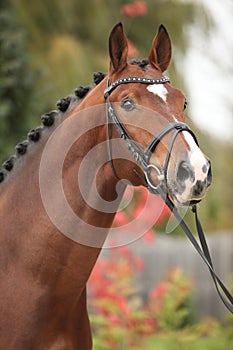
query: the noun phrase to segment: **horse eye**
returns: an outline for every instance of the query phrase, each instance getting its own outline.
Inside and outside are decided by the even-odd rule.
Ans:
[[[135,105],[134,101],[133,101],[130,99],[126,99],[121,102],[121,107],[128,112],[133,110],[134,108],[135,110]]]
[[[187,107],[188,103],[186,99],[185,98],[184,105],[184,111]]]

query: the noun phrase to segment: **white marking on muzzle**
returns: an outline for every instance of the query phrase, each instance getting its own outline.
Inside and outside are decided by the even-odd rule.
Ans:
[[[207,173],[203,171],[203,166],[207,167],[207,161],[204,155],[194,140],[194,139],[190,133],[186,131],[182,131],[183,135],[190,149],[189,153],[189,157],[190,165],[193,167],[195,175],[194,185],[198,180],[203,181],[206,179]]]
[[[159,84],[152,84],[154,85],[149,85],[147,88],[148,91],[153,93],[154,94],[158,96],[165,102],[166,102],[167,95],[168,91],[167,90],[164,86],[165,85]]]

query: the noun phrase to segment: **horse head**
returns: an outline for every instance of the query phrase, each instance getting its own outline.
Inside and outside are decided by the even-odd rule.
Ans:
[[[112,170],[117,178],[127,178],[135,185],[147,184],[148,188],[155,192],[159,187],[163,187],[176,204],[187,205],[200,201],[205,195],[206,191],[212,180],[211,165],[209,160],[200,149],[194,134],[185,123],[185,116],[184,112],[187,102],[183,92],[171,85],[169,79],[163,76],[163,72],[168,68],[171,57],[171,42],[165,27],[161,25],[154,39],[147,59],[127,61],[128,46],[121,22],[113,28],[109,40],[110,67],[105,95],[112,138],[116,132],[122,137],[121,147],[125,147],[125,140],[132,155],[132,162],[123,163],[123,159],[110,159]],[[110,158],[112,158],[112,153],[110,149]]]

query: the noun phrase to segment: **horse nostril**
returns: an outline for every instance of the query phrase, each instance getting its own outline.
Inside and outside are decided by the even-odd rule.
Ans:
[[[192,172],[189,166],[185,161],[181,161],[178,167],[177,175],[177,179],[180,183],[184,183],[185,181],[191,177],[191,172]]]
[[[194,196],[198,196],[201,195],[204,189],[205,185],[203,181],[198,180],[195,185],[193,190],[193,194]]]
[[[210,186],[212,182],[212,174],[211,163],[212,162],[208,161],[209,165],[209,167],[207,175],[207,186]]]

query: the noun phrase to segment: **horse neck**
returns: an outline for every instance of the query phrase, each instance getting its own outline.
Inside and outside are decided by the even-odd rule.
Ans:
[[[72,222],[71,226],[75,222],[75,232],[85,230],[84,237],[77,237],[71,233],[70,237],[76,241],[92,246],[96,246],[100,247],[103,243],[107,232],[111,225],[125,188],[123,183],[116,193],[116,187],[117,179],[115,178],[109,165],[106,141],[106,120],[104,99],[94,89],[88,96],[72,113],[65,121],[64,125],[58,132],[57,138],[61,146],[61,150],[58,152],[61,166],[63,163],[63,187],[66,199],[63,203],[62,209],[64,215],[64,209]],[[49,154],[46,154],[44,167],[45,171],[45,179],[51,176],[47,163],[52,164],[54,157],[53,149],[57,151],[57,142],[55,137],[49,148]],[[59,167],[56,160],[52,177],[56,177]],[[76,217],[71,212],[68,208],[68,206],[72,207]],[[60,178],[58,173],[57,182],[61,184]],[[86,231],[90,234],[86,242]],[[56,193],[60,193],[59,186]],[[62,221],[60,227],[64,227]],[[46,193],[46,198],[50,198]],[[105,86],[105,82],[101,85]]]
[[[38,281],[52,288],[56,284],[56,291],[69,294],[74,293],[76,298],[78,290],[82,291],[94,265],[112,222],[120,200],[120,196],[116,199],[115,186],[116,182],[108,166],[104,166],[106,159],[106,148],[102,153],[98,151],[97,145],[106,139],[103,108],[95,108],[98,98],[93,98],[94,90],[85,100],[64,117],[64,121],[54,130],[51,136],[42,138],[31,154],[27,155],[27,162],[5,186],[1,194],[1,206],[0,210],[1,230],[0,238],[4,253],[2,257],[4,264],[8,259],[10,268],[28,271]],[[97,127],[93,130],[91,126],[93,118],[99,121]],[[95,147],[97,148],[93,155],[89,158],[85,156]],[[94,165],[94,170],[99,169],[96,179],[91,174]],[[113,201],[112,209],[105,213],[105,208]],[[66,149],[66,157],[64,163],[61,157]],[[64,196],[61,196],[60,187],[62,183]],[[84,172],[81,166],[85,157],[85,163]],[[79,170],[82,174],[77,182]],[[61,161],[64,166],[60,169]],[[90,172],[85,174],[85,169]],[[103,204],[98,206],[99,201]],[[78,132],[80,138],[76,137]]]

